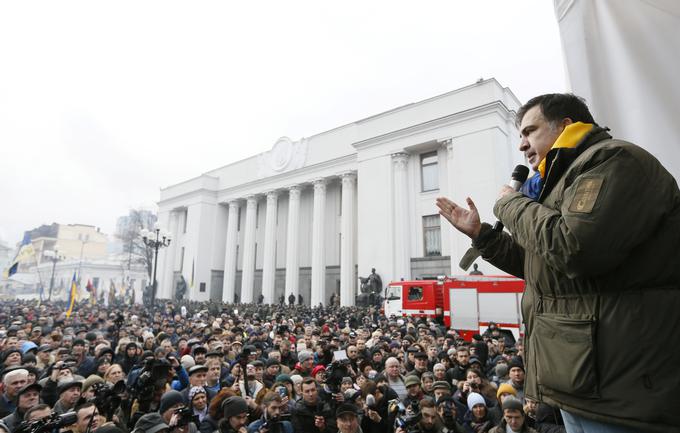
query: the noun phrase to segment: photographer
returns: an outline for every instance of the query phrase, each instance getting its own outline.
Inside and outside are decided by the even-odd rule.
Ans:
[[[415,426],[415,428],[406,429],[402,427],[398,427],[395,431],[395,433],[411,433],[415,432],[422,433],[443,433],[445,429],[436,409],[434,402],[429,399],[423,399],[420,403],[420,418],[418,422]]]
[[[198,429],[196,425],[191,419],[191,412],[188,416],[181,410],[186,408],[186,401],[184,397],[179,391],[172,390],[165,393],[161,398],[159,408],[159,412],[164,423],[167,424],[171,431],[178,433],[197,433]]]
[[[399,398],[395,391],[386,386],[382,386],[378,387],[375,382],[369,380],[361,387],[361,393],[365,402],[364,408],[365,414],[361,422],[361,426],[363,433],[383,433],[389,430],[392,425],[394,420],[388,416],[388,402]]]
[[[334,413],[329,403],[322,401],[319,395],[317,382],[313,378],[308,378],[303,380],[301,385],[302,399],[296,403],[292,416],[292,423],[296,432],[315,433],[320,433],[324,432],[333,433],[338,432],[334,418]]]
[[[293,427],[290,421],[286,421],[281,419],[283,401],[280,395],[275,392],[268,392],[264,397],[262,401],[262,406],[263,414],[261,418],[255,421],[248,426],[248,433],[293,433]]]

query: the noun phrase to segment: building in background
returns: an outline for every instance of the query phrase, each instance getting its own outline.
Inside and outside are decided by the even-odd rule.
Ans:
[[[492,78],[433,98],[399,107],[298,141],[283,136],[267,152],[210,171],[199,176],[161,190],[158,223],[172,235],[173,243],[159,252],[159,298],[172,298],[180,276],[186,279],[189,299],[253,302],[262,294],[266,303],[278,302],[280,297],[301,294],[306,304],[328,303],[331,294],[340,293],[341,305],[354,305],[359,275],[367,276],[373,267],[384,281],[460,273],[457,264],[471,242],[443,224],[435,205],[436,196],[448,196],[462,203],[467,195],[474,197],[484,220],[493,222],[492,208],[499,186],[506,183],[514,166],[523,159],[517,149],[518,135],[513,116],[520,103],[511,91]],[[500,272],[483,263],[484,273]]]

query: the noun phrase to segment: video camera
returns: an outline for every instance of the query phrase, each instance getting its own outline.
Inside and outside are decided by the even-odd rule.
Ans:
[[[112,385],[105,383],[96,383],[92,386],[95,396],[90,401],[95,404],[99,413],[103,416],[105,416],[107,421],[111,420],[115,411],[119,408],[123,398],[121,396],[126,390],[125,382],[121,380],[112,386]]]
[[[419,424],[421,417],[419,405],[418,401],[413,401],[408,407],[404,407],[402,403],[397,399],[393,399],[388,402],[388,411],[391,413],[397,413],[395,421],[395,426],[404,430],[409,433],[419,433],[421,430]]]
[[[14,432],[17,433],[49,433],[53,431],[59,431],[61,428],[75,424],[77,421],[77,416],[76,412],[68,412],[61,415],[54,413],[45,418],[31,422],[23,421]]]
[[[350,360],[346,358],[339,360],[334,361],[326,368],[326,383],[333,394],[339,393],[341,388],[341,384],[344,377],[351,376],[348,368],[350,364]]]

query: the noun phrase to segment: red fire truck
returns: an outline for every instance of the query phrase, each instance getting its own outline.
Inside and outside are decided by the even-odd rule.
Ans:
[[[468,276],[442,277],[435,279],[392,282],[385,288],[383,309],[386,316],[398,316],[429,317],[441,320],[446,326],[459,332],[466,340],[470,340],[475,333],[483,333],[491,322],[495,322],[500,328],[511,331],[516,340],[522,332],[522,321],[520,303],[524,287],[524,280],[509,276],[494,276],[470,275]]]

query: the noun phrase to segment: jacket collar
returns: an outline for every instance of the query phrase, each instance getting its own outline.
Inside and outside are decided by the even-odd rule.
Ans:
[[[563,147],[551,149],[546,156],[545,175],[541,192],[538,199],[539,202],[543,202],[544,200],[561,178],[570,166],[582,153],[593,145],[601,141],[612,138],[608,132],[609,128],[601,127],[596,125],[581,141],[578,145],[572,148]]]

